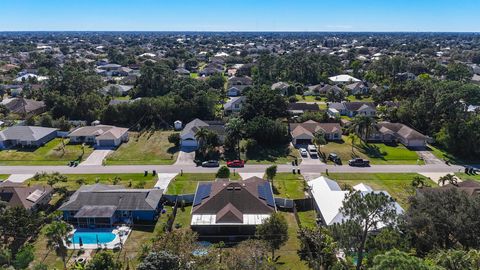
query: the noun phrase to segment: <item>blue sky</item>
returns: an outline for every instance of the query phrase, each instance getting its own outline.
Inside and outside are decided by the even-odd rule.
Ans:
[[[72,0],[0,0],[0,31],[57,30],[106,30],[119,31],[123,30],[166,31],[411,31],[480,32],[480,0],[232,0]]]

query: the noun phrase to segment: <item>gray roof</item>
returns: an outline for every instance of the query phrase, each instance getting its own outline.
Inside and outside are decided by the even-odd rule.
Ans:
[[[127,128],[122,128],[113,126],[105,125],[98,125],[96,126],[87,126],[78,128],[71,132],[68,136],[70,137],[74,137],[93,136],[97,137],[100,139],[117,139],[122,137],[128,130]]]
[[[381,133],[388,134],[396,134],[401,137],[410,140],[414,139],[423,140],[427,139],[427,137],[419,132],[401,123],[380,122],[377,124],[377,128]]]
[[[32,126],[12,126],[0,132],[0,140],[4,141],[9,140],[33,141],[39,140],[57,131],[57,129],[53,128],[40,127]]]
[[[134,87],[130,85],[124,85],[110,84],[100,89],[100,92],[104,93],[108,93],[111,88],[113,88],[117,90],[118,92],[122,93],[126,93]]]
[[[182,136],[191,132],[196,133],[200,128],[204,128],[213,132],[222,137],[225,133],[225,126],[223,122],[217,121],[203,121],[197,118],[186,124],[184,128],[181,133],[181,137]]]
[[[1,104],[5,105],[8,110],[13,113],[18,114],[24,115],[43,110],[47,107],[43,101],[38,101],[30,99],[26,99],[22,97],[18,98],[4,99]]]
[[[85,209],[86,214],[96,212],[105,212],[100,206],[116,207],[116,210],[122,211],[149,210],[156,210],[163,194],[163,190],[157,189],[126,189],[125,187],[117,185],[115,186],[111,185],[95,184],[96,185],[83,186],[72,195],[67,202],[62,205],[58,210],[65,211],[78,211],[85,206],[90,206]]]
[[[230,98],[228,102],[226,104],[225,102],[224,108],[226,109],[231,108],[234,104],[244,102],[244,100],[247,98],[244,96],[240,96],[238,97],[234,97]]]

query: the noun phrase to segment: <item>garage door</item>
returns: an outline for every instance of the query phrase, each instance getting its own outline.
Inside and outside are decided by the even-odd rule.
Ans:
[[[309,139],[297,139],[296,142],[297,145],[306,145],[311,144],[311,140]]]
[[[113,140],[100,140],[99,142],[99,146],[108,147],[116,146],[115,145],[115,141]]]
[[[197,143],[196,140],[190,139],[185,139],[187,140],[182,140],[181,145],[185,147],[197,147]]]
[[[423,140],[410,140],[408,145],[410,147],[424,147],[425,145],[425,141]]]

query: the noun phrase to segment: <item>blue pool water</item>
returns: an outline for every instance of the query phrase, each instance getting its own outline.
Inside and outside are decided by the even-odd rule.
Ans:
[[[110,231],[80,231],[76,230],[73,237],[71,240],[74,244],[79,244],[80,242],[80,238],[82,239],[82,243],[85,244],[97,244],[97,239],[99,244],[103,244],[108,243],[114,240],[116,236]]]

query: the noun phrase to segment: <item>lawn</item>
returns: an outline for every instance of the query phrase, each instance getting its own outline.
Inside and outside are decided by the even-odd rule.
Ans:
[[[278,173],[275,177],[273,181],[273,190],[275,197],[279,197],[293,199],[303,199],[305,196],[304,192],[305,182],[303,176],[298,174],[286,173]]]
[[[215,181],[215,173],[185,173],[182,175],[177,175],[172,181],[169,185],[166,193],[174,195],[183,194],[190,194],[195,193],[197,186],[198,182],[205,181]],[[231,172],[230,180],[240,180],[240,176],[238,174],[234,175]]]
[[[280,249],[275,252],[275,256],[280,256],[276,263],[277,269],[281,270],[283,269],[287,270],[294,269],[298,270],[309,269],[307,265],[299,257],[297,252],[300,248],[300,241],[297,236],[299,228],[295,220],[294,214],[292,213],[281,212],[281,214],[285,216],[289,226],[288,231],[289,239]]]
[[[432,152],[438,159],[446,161],[448,160],[451,164],[478,164],[480,163],[480,159],[463,159],[455,156],[440,148],[441,147],[437,147],[430,145],[428,145]]]
[[[192,206],[187,206],[182,209],[181,207],[178,207],[176,216],[173,225],[174,223],[173,228],[176,229],[184,228],[188,228],[190,227],[191,217],[191,212]]]
[[[319,99],[316,99],[316,96],[308,96],[296,95],[296,99],[300,102],[325,102],[327,101],[326,97],[324,97],[318,96]]]
[[[317,226],[316,221],[317,216],[315,210],[311,210],[307,211],[297,212],[297,213],[299,217],[300,223],[302,227],[313,228],[314,228]]]
[[[142,173],[137,174],[80,174],[64,175],[68,178],[67,182],[61,182],[56,184],[55,187],[65,187],[69,190],[73,191],[78,189],[82,184],[93,184],[97,183],[108,184],[112,184],[118,180],[117,184],[127,186],[125,187],[140,188],[153,188],[157,180],[157,176],[152,176],[151,174],[145,177]],[[45,179],[38,180],[30,179],[26,184],[33,185],[37,184],[42,185],[48,185]],[[115,180],[116,176],[119,179]],[[83,181],[79,181],[80,178]]]
[[[6,174],[0,174],[0,182],[4,181],[11,175]]]
[[[351,139],[343,135],[343,140],[339,142],[330,142],[326,145],[321,147],[320,150],[326,155],[333,152],[337,153],[340,157],[344,165],[347,164],[348,160],[357,157],[369,159],[371,164],[390,164],[394,165],[397,164],[412,165],[419,164],[423,165],[425,163],[420,160],[416,152],[408,149],[401,144],[395,145],[388,145],[381,143],[369,143],[368,145],[362,142],[357,138],[355,141],[355,145],[352,153],[352,146]]]
[[[158,131],[151,131],[149,132],[141,132],[143,133],[133,132],[129,133],[129,142],[123,144],[113,153],[107,157],[106,162],[107,165],[136,165],[151,164],[170,165],[175,162],[178,154],[178,148],[168,142],[168,136],[174,132]]]
[[[373,102],[373,98],[369,96],[365,97],[366,96],[363,96],[359,99],[357,99],[354,95],[350,95],[349,97],[348,95],[346,99],[351,102]]]
[[[362,183],[371,186],[375,190],[386,190],[392,197],[396,199],[401,206],[405,208],[408,204],[408,197],[412,195],[413,190],[411,187],[411,182],[414,177],[419,175],[415,173],[330,173],[328,177],[337,181],[342,188],[344,184],[352,186]],[[432,187],[436,185],[434,182],[431,182]]]
[[[93,150],[92,146],[86,145],[83,148],[81,144],[69,144],[67,138],[65,141],[65,148],[63,152],[62,147],[62,138],[55,138],[43,146],[38,148],[28,148],[24,149],[18,148],[0,151],[0,165],[67,165],[68,161],[83,160],[89,156]]]
[[[297,158],[300,163],[301,159],[298,150],[293,147],[289,145],[280,146],[273,148],[262,147],[260,146],[256,147],[254,151],[249,151],[245,153],[242,153],[241,158],[247,161],[248,164],[289,164]],[[241,141],[241,146],[245,147],[245,141]]]
[[[55,251],[51,250],[47,248],[47,239],[45,235],[45,227],[43,227],[38,237],[34,243],[34,260],[32,264],[33,265],[40,263],[42,263],[48,266],[48,269],[63,269],[63,263],[62,258],[56,255]],[[73,255],[77,255],[78,251],[69,250],[67,257],[67,265],[69,264],[70,260],[74,261]]]
[[[480,175],[476,174],[478,175],[469,175],[465,173],[455,173],[455,175],[459,178],[464,181],[467,180],[473,180],[480,181]]]

